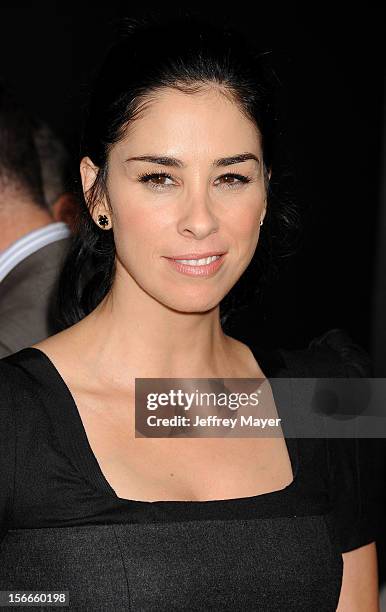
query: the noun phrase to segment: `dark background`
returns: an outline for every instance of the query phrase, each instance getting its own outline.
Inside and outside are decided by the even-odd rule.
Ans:
[[[279,85],[279,103],[286,130],[282,142],[293,178],[294,194],[307,212],[307,223],[303,247],[284,267],[275,284],[268,288],[261,307],[253,306],[237,323],[240,336],[275,346],[302,348],[315,336],[335,327],[346,329],[353,339],[369,351],[377,376],[386,376],[386,206],[384,128],[385,109],[384,84],[384,24],[380,8],[342,3],[314,3],[307,5],[272,2],[228,8],[205,5],[205,14],[217,22],[225,18],[246,34],[257,47],[271,51]],[[0,47],[2,76],[7,77],[32,111],[48,121],[70,148],[76,158],[82,103],[94,69],[102,58],[111,35],[110,21],[120,16],[140,16],[147,13],[128,3],[110,0],[104,4],[61,2],[21,4],[17,2],[2,3]],[[188,7],[191,13],[204,14],[204,7]],[[157,12],[171,11],[171,4],[161,8]]]

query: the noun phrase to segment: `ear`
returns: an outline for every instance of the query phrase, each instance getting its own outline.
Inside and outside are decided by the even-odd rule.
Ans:
[[[80,173],[82,182],[83,192],[86,199],[87,193],[91,188],[96,178],[98,171],[98,167],[94,165],[89,157],[83,157],[80,163]]]
[[[52,210],[55,221],[60,221],[65,223],[70,226],[71,231],[73,231],[75,227],[75,222],[79,208],[79,205],[74,195],[69,192],[64,192],[52,205]]]
[[[87,196],[89,191],[92,187],[97,177],[99,169],[92,161],[89,157],[83,157],[80,163],[80,172],[82,183],[83,192],[86,202],[88,202]],[[99,201],[95,203],[93,214],[94,220],[96,219],[98,214],[104,214],[109,212],[106,201],[105,197]]]

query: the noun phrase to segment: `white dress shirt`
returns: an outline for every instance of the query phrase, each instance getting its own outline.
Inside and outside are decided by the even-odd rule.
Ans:
[[[19,263],[33,253],[45,246],[51,243],[61,239],[67,238],[71,233],[69,226],[63,222],[52,222],[42,227],[27,233],[23,236],[15,241],[8,247],[4,251],[0,252],[0,282],[4,279],[11,270]]]

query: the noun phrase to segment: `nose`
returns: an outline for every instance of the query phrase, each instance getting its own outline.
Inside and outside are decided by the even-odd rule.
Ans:
[[[214,213],[212,204],[208,195],[209,194],[196,194],[187,204],[177,223],[179,233],[185,236],[192,236],[198,239],[201,239],[217,231],[219,227],[219,221]]]

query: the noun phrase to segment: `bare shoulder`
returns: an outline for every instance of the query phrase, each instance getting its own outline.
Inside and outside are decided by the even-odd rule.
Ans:
[[[241,368],[242,372],[242,377],[261,378],[266,378],[260,366],[248,345],[230,336],[226,336],[232,351],[234,355],[235,361]]]
[[[33,348],[36,348],[44,352],[56,354],[57,353],[62,353],[67,351],[73,343],[74,338],[72,333],[68,329],[58,333],[44,339],[30,346]]]
[[[77,329],[73,326],[34,344],[30,347],[38,349],[45,353],[57,368],[61,372],[71,378],[71,373],[79,370],[82,363],[81,355],[82,355],[80,336]]]

